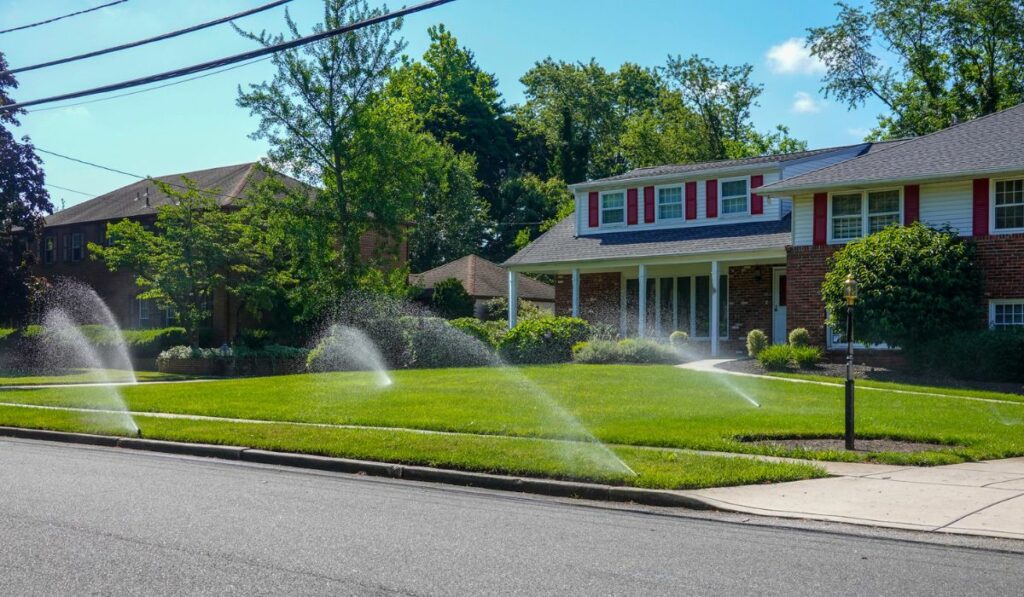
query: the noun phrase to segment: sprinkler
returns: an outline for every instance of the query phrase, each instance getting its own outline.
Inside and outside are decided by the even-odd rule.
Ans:
[[[137,427],[136,432],[136,437],[138,438],[142,438],[142,433],[141,428]]]

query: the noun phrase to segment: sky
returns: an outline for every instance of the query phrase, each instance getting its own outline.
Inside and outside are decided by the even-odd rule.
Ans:
[[[611,70],[628,61],[651,67],[664,65],[668,56],[698,54],[721,64],[752,64],[754,80],[765,87],[752,119],[761,131],[782,123],[813,148],[859,142],[873,125],[882,108],[874,103],[852,111],[820,94],[822,67],[802,47],[807,27],[832,24],[837,10],[828,0],[718,0],[714,2],[683,0],[458,0],[450,4],[406,18],[402,32],[409,56],[421,57],[429,42],[427,27],[443,22],[474,53],[481,68],[496,75],[507,105],[524,101],[520,75],[545,57],[568,61],[586,61],[593,58]],[[16,135],[29,135],[37,147],[142,175],[157,176],[258,160],[266,154],[266,143],[249,138],[257,121],[235,103],[238,87],[270,79],[273,67],[265,61],[189,82],[107,101],[71,105],[108,96],[96,96],[38,107],[46,109],[23,115]],[[130,0],[125,3],[39,27],[0,35],[0,48],[13,68],[145,38],[245,10],[270,0]],[[12,93],[16,100],[24,101],[161,72],[253,49],[255,44],[240,37],[228,24],[197,33],[84,61],[18,74],[19,88]],[[130,177],[41,154],[54,205],[60,209],[131,183]],[[0,30],[103,4],[110,0],[0,0]],[[244,29],[283,32],[285,6],[236,21]],[[286,5],[302,29],[309,31],[322,15],[322,0],[295,0]]]

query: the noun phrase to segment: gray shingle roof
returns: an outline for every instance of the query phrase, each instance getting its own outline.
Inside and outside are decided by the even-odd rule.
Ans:
[[[424,288],[432,288],[436,283],[449,278],[459,279],[470,296],[483,298],[507,296],[507,271],[494,263],[474,255],[469,255],[419,274],[410,274],[409,282]],[[555,291],[553,286],[528,277],[522,274],[517,274],[519,296],[527,300],[554,301]]]
[[[1020,138],[1020,131],[1024,130],[1024,103],[1008,109],[956,125],[840,163],[764,186],[759,191],[763,193],[783,193],[804,190],[821,190],[845,186],[944,179],[1024,170],[1024,145]]]
[[[574,236],[575,228],[574,215],[566,218],[505,262],[505,266],[595,261],[616,259],[684,255],[744,250],[783,249],[791,242],[790,215],[778,220],[639,231],[616,232],[581,236]]]

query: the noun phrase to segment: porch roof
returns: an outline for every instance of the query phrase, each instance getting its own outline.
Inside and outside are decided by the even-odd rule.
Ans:
[[[783,250],[791,243],[791,214],[777,220],[610,233],[575,236],[574,216],[567,217],[504,263],[505,267],[613,260],[742,251]]]

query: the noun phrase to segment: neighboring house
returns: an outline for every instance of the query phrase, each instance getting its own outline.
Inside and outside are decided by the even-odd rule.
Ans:
[[[131,219],[149,225],[155,222],[159,206],[170,204],[171,198],[161,192],[151,180],[143,180],[109,192],[46,217],[36,268],[36,274],[49,278],[63,276],[78,279],[95,289],[108,305],[120,325],[126,328],[159,327],[174,323],[174,314],[158,308],[154,301],[136,299],[140,290],[135,284],[135,273],[123,270],[110,273],[105,264],[89,257],[87,246],[90,242],[101,244],[107,243],[106,228],[108,223]],[[266,175],[255,162],[158,177],[155,179],[174,185],[182,185],[182,176],[193,180],[200,189],[216,191],[222,208],[229,209]],[[212,301],[213,319],[211,323],[215,342],[234,339],[245,316],[240,307],[238,299],[225,292],[219,292]],[[376,235],[368,232],[361,241],[360,246],[364,257],[370,257],[382,243]],[[404,264],[407,256],[404,240],[399,249],[400,264]],[[299,181],[283,176],[287,185],[303,185]]]
[[[921,220],[932,226],[949,225],[976,242],[992,326],[1024,325],[1024,148],[1018,131],[1024,130],[1024,105],[918,138],[727,161],[640,169],[619,176],[571,185],[576,199],[576,211],[503,264],[511,271],[556,274],[556,312],[618,325],[623,334],[664,336],[677,329],[709,344],[712,355],[725,347],[740,351],[747,331],[763,328],[777,344],[795,327],[807,327],[817,345],[833,347],[839,343],[824,326],[825,310],[820,294],[827,258],[844,243],[890,225]],[[509,283],[509,295],[516,295],[515,284]]]
[[[433,289],[435,284],[445,279],[454,278],[460,281],[468,294],[475,300],[474,315],[481,318],[484,314],[486,300],[506,296],[508,273],[498,265],[475,255],[469,255],[419,274],[410,274],[409,279],[410,284],[429,290]],[[555,290],[553,286],[521,274],[516,275],[520,299],[528,301],[545,310],[554,311]]]

